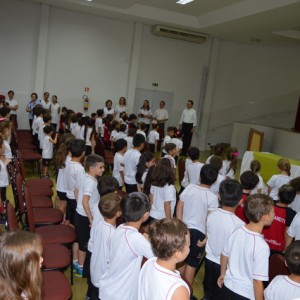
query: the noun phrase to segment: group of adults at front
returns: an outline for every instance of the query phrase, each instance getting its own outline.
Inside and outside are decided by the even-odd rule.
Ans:
[[[182,138],[183,142],[183,148],[181,153],[185,155],[188,148],[190,147],[192,138],[197,122],[197,116],[196,111],[193,107],[193,100],[188,100],[185,108],[182,112],[179,124],[179,129],[182,130],[183,136]],[[168,111],[166,110],[164,101],[160,101],[159,108],[155,110],[153,115],[148,100],[144,100],[143,104],[138,113],[139,121],[141,123],[146,123],[148,133],[152,119],[158,121],[160,138],[163,139],[165,130],[165,124],[169,117]],[[60,107],[56,95],[52,95],[50,103],[49,99],[50,95],[48,91],[43,94],[43,99],[38,99],[37,93],[31,93],[31,99],[26,107],[26,112],[28,112],[30,129],[32,127],[32,123],[34,118],[33,109],[38,104],[42,105],[44,109],[48,109],[51,113],[53,123],[58,124],[60,115]],[[104,116],[110,114],[114,115],[115,119],[118,120],[122,112],[128,113],[126,104],[126,100],[124,97],[120,97],[118,106],[117,104],[113,109],[113,103],[110,99],[106,101],[104,109]],[[17,119],[18,101],[14,97],[14,91],[10,90],[8,93],[8,98],[6,103],[10,109],[11,120],[17,129],[18,126]]]

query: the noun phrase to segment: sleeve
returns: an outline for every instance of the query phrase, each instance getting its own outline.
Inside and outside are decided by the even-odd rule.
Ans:
[[[269,279],[268,274],[269,264],[269,260],[270,250],[267,244],[262,240],[263,243],[258,246],[258,247],[254,254],[253,269],[253,279],[259,280],[262,281],[268,281]]]
[[[157,118],[157,111],[156,109],[153,115],[154,118]]]
[[[232,234],[231,234],[227,240],[222,251],[222,255],[227,256],[225,257],[229,257],[229,254],[231,246]]]
[[[272,280],[268,286],[264,291],[265,300],[272,300],[276,299],[276,290],[277,282],[282,280],[283,278],[283,276],[282,275],[278,275]]]
[[[118,159],[119,168],[118,166],[119,171],[124,171],[124,156],[120,157]]]
[[[194,119],[193,126],[196,127],[197,125],[197,115],[195,109],[194,112]]]
[[[84,185],[83,194],[84,195],[92,196],[94,192],[94,191],[97,187],[97,186],[93,181],[88,179],[89,180],[86,180]]]
[[[165,118],[168,119],[169,119],[169,115],[167,109],[166,112]]]
[[[299,219],[300,215],[300,213],[298,213],[294,218],[290,225],[290,226],[287,232],[289,236],[294,237],[296,236],[297,232],[297,220]]]
[[[274,175],[268,180],[267,185],[270,186],[272,188],[273,188],[275,177],[274,179]]]
[[[179,122],[180,126],[183,122],[183,119],[185,110],[184,109],[181,115],[181,117]]]
[[[157,131],[155,135],[155,140],[159,140],[159,133]]]
[[[184,202],[187,200],[189,191],[190,190],[190,186],[187,186],[184,190],[180,195],[180,199],[183,203]]]
[[[208,209],[210,211],[211,211],[217,208],[218,208],[219,205],[217,196],[214,194],[213,193],[209,193],[208,198],[209,196]]]
[[[292,209],[288,207],[287,209],[286,207],[286,225],[288,228],[291,224],[296,214],[296,212]]]
[[[133,244],[135,249],[135,253],[137,253],[147,258],[148,259],[154,257],[153,251],[152,251],[150,242],[141,234],[139,232],[138,235],[136,238],[134,243]]]
[[[76,188],[78,188],[81,181],[84,180],[85,172],[84,168],[83,167],[81,168],[76,172],[75,177]]]
[[[174,186],[173,185],[169,185],[167,186],[166,187],[164,197],[164,202],[176,201],[176,193],[174,189]]]

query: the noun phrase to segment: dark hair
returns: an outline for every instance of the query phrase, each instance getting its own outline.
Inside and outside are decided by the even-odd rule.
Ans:
[[[34,92],[35,93],[31,93],[31,97],[34,96],[37,98],[38,98],[38,94]]]
[[[91,118],[93,118],[97,116],[98,115],[94,112],[92,113],[91,114]]]
[[[236,180],[232,179],[229,179],[222,181],[219,188],[219,194],[222,205],[222,206],[231,207],[236,207],[241,199],[242,197],[243,190],[241,184]]]
[[[203,184],[210,186],[215,182],[218,176],[218,172],[212,165],[208,164],[202,167],[200,173],[200,182]]]
[[[138,125],[140,126],[140,130],[146,130],[147,129],[147,125],[143,122],[142,122]]]
[[[230,163],[226,171],[226,175],[231,169],[235,172],[234,173],[236,172],[238,159],[237,160],[238,152],[237,148],[233,147],[229,147],[226,153],[226,157],[229,162],[230,160]]]
[[[14,91],[10,90],[9,92],[8,90],[8,94],[12,93],[14,95],[15,94]]]
[[[95,133],[95,120],[89,117],[86,117],[85,119],[84,126],[85,124],[84,133],[84,139],[86,142],[86,138],[87,138],[91,141]],[[92,130],[89,137],[87,137],[88,128],[92,128]]]
[[[147,105],[146,110],[150,110],[149,100],[144,100],[143,104],[141,108],[142,109],[144,109],[144,105],[146,101]]]
[[[97,116],[100,117],[104,114],[104,110],[103,109],[99,109],[95,112],[97,112]]]
[[[136,128],[128,128],[128,131],[127,136],[129,136],[133,137],[136,133],[137,129],[136,131]]]
[[[126,101],[125,97],[120,97],[119,99],[119,103],[120,105],[120,101],[123,100],[124,102],[125,107],[126,105]]]
[[[97,188],[99,193],[101,197],[107,194],[112,193],[117,191],[119,186],[119,183],[117,179],[111,176],[103,176],[98,179],[98,184]]]
[[[257,160],[253,160],[252,162],[251,160],[250,167],[251,171],[255,173],[259,172],[261,168],[261,165],[259,161]]]
[[[172,257],[175,252],[183,250],[186,244],[186,237],[189,233],[187,226],[180,220],[175,218],[173,219],[166,218],[159,220],[155,220],[150,224],[149,231],[149,235],[150,241],[154,255],[159,259],[163,260],[167,260]]]
[[[98,207],[102,216],[105,218],[111,219],[115,217],[116,213],[121,210],[120,204],[121,200],[121,197],[116,193],[109,193],[101,197],[99,202]]]
[[[43,122],[46,123],[50,121],[51,120],[51,116],[49,112],[44,110],[45,112],[43,115]]]
[[[126,146],[127,148],[127,142],[126,140],[121,138],[122,139],[117,139],[119,140],[115,141],[114,146],[114,151],[117,152],[124,149]]]
[[[72,157],[77,157],[77,158],[81,156],[85,151],[85,144],[84,140],[80,139],[75,139],[75,140],[71,142],[70,149],[70,151],[72,155]]]
[[[55,128],[54,127],[50,125],[46,125],[43,129],[44,133],[47,134],[48,134],[55,131]]]
[[[254,172],[250,171],[246,171],[242,173],[240,177],[240,181],[242,185],[243,189],[249,190],[253,190],[257,185],[259,181],[259,178]]]
[[[152,177],[154,171],[156,167],[156,165],[152,165],[149,169],[146,176],[143,187],[143,193],[147,195],[148,196],[149,196],[152,182],[153,175]]]
[[[112,100],[108,99],[109,100],[106,100],[105,105],[106,107],[109,102],[110,102],[112,106]]]
[[[214,155],[221,156],[222,156],[222,155],[224,151],[224,145],[220,143],[219,143],[215,145],[213,149],[213,151]]]
[[[145,139],[144,135],[140,134],[135,134],[133,138],[133,146],[136,147],[140,147],[144,142],[145,144]]]
[[[167,143],[165,146],[165,151],[168,153],[176,148],[176,144],[172,143]]]
[[[47,93],[49,96],[49,92],[44,92],[43,95],[45,96]]]
[[[295,189],[297,193],[300,191],[300,177],[295,177],[297,178],[292,179],[289,184]]]
[[[250,221],[254,223],[258,223],[264,215],[268,214],[271,210],[274,205],[273,200],[272,198],[266,195],[262,194],[255,194],[248,196],[245,202],[244,210],[245,214]]]
[[[189,156],[192,161],[198,160],[200,156],[200,152],[199,148],[195,147],[190,147],[187,151],[188,158]]]
[[[86,171],[88,171],[90,167],[94,167],[98,164],[96,163],[103,163],[105,162],[103,157],[99,155],[95,154],[91,154],[87,156],[85,162],[85,167]]]
[[[77,114],[74,113],[69,116],[70,117],[70,121],[73,123],[79,122],[78,121],[79,118]],[[81,119],[82,121],[82,118]]]
[[[123,123],[124,124],[120,124],[119,128],[119,132],[125,132],[127,128],[127,125]]]
[[[169,126],[167,129],[167,132],[174,131],[174,127],[173,126]]]
[[[189,100],[186,102],[190,102],[193,106],[194,103],[193,100]]]
[[[121,204],[121,208],[123,217],[126,222],[135,222],[139,221],[143,217],[145,213],[150,211],[150,203],[148,198],[144,193],[140,192],[134,192],[127,195],[122,199]]]
[[[158,187],[163,187],[168,184],[168,185],[172,185],[175,181],[175,177],[171,162],[168,158],[163,158],[158,161],[158,162],[156,166],[153,170],[152,176],[152,180],[151,184]]]
[[[296,191],[292,186],[285,184],[280,187],[278,191],[278,197],[280,202],[286,204],[291,204],[294,200],[296,196]]]
[[[52,99],[54,97],[57,101],[57,95],[52,95]]]
[[[0,115],[3,117],[7,116],[10,112],[11,111],[9,107],[3,106],[0,110]]]
[[[146,169],[146,162],[150,162],[154,157],[154,155],[153,153],[149,151],[144,151],[146,152],[143,152],[139,159],[139,161],[137,165],[137,169],[136,176],[135,175],[136,180],[139,184],[143,184],[142,179],[143,174]]]
[[[296,240],[287,247],[285,251],[285,257],[286,263],[290,272],[293,274],[300,276],[300,240]]]
[[[39,116],[44,113],[44,107],[43,109],[42,105],[38,104],[33,108],[33,111],[34,115],[38,117]]]
[[[213,166],[218,172],[221,170],[223,163],[223,162],[220,156],[214,155],[210,158],[209,164]]]
[[[137,117],[135,114],[130,114],[128,118],[128,121],[131,121],[138,118]]]
[[[65,163],[68,152],[70,150],[70,146],[73,141],[75,140],[75,136],[73,134],[69,133],[66,133],[61,136],[61,142],[55,156],[55,164],[57,169],[66,167],[65,166]]]

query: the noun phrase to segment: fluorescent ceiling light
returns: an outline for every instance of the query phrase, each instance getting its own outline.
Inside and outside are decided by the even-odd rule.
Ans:
[[[175,2],[178,4],[184,5],[189,3],[195,0],[179,0]]]

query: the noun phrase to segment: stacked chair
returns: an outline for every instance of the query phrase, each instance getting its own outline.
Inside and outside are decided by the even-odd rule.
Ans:
[[[12,147],[14,154],[14,159],[8,166],[8,171],[13,192],[14,207],[7,199],[5,203],[6,209],[6,230],[27,230],[39,234],[41,238],[43,246],[43,263],[42,267],[43,275],[43,294],[42,298],[45,300],[67,300],[72,298],[72,292],[70,283],[63,272],[70,266],[71,270],[71,284],[73,284],[72,251],[72,244],[76,239],[75,230],[69,226],[61,224],[63,220],[63,213],[59,210],[53,207],[53,203],[52,199],[53,193],[52,189],[53,183],[51,179],[35,179],[25,180],[25,170],[23,161],[28,160],[38,162],[40,156],[35,151],[30,132],[24,131],[19,132],[13,131],[12,138]],[[17,148],[22,147],[22,149]]]

